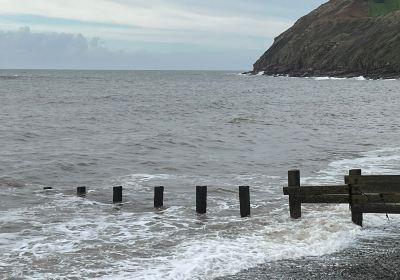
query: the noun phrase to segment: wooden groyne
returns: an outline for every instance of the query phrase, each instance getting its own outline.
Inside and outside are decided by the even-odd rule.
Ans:
[[[353,223],[362,226],[364,213],[387,213],[400,214],[400,176],[398,175],[362,175],[361,169],[354,169],[349,171],[349,175],[344,176],[344,185],[324,185],[300,186],[300,170],[290,170],[288,173],[288,186],[283,188],[284,194],[289,196],[289,209],[291,218],[298,219],[301,217],[301,204],[307,203],[349,204]]]
[[[288,170],[288,185],[283,188],[283,194],[289,196],[289,207],[290,217],[294,219],[299,219],[302,215],[302,204],[348,204],[351,212],[352,222],[360,226],[363,226],[363,213],[387,213],[400,214],[400,175],[362,175],[362,169],[351,169],[348,174],[344,176],[344,184],[333,185],[309,185],[305,186],[301,185],[300,170]],[[251,213],[250,190],[250,186],[239,186],[240,217],[249,217]],[[207,186],[196,186],[196,213],[203,214],[207,213]],[[159,186],[154,188],[154,208],[160,208],[164,206],[164,186]],[[117,186],[113,188],[113,203],[123,203],[123,186]],[[82,197],[86,197],[87,191],[87,187],[83,186],[77,188],[77,196]],[[52,190],[52,187],[44,187],[44,190]]]

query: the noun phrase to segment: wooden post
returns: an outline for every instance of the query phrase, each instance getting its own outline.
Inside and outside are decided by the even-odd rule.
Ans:
[[[353,193],[352,189],[352,185],[349,185],[350,204],[350,208],[352,213],[352,222],[362,227],[363,221],[363,214],[364,213],[360,212],[353,211],[352,202],[352,197]],[[354,170],[349,170],[349,175],[362,175],[362,170],[360,169],[352,169]]]
[[[77,196],[81,196],[82,197],[86,196],[86,187],[84,186],[80,186],[82,187],[77,187]]]
[[[196,212],[200,214],[202,214],[206,213],[207,203],[207,186],[196,186]]]
[[[117,187],[113,187],[113,203],[118,203],[122,202],[122,186],[115,186]]]
[[[163,202],[164,188],[163,186],[159,186],[154,188],[154,206],[155,208],[159,208],[163,206]]]
[[[301,216],[301,204],[298,199],[297,195],[289,195],[289,202],[290,214],[291,218],[295,219],[299,219]],[[288,173],[288,186],[291,187],[300,187],[300,170],[289,170]]]
[[[239,191],[240,209],[241,218],[250,216],[250,191],[249,186],[239,186]]]

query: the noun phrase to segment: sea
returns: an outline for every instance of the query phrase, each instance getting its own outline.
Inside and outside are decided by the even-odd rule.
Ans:
[[[270,77],[259,75],[243,75],[238,71],[78,71],[0,70],[0,279],[212,279],[229,276],[262,264],[327,255],[359,245],[359,241],[380,236],[396,236],[400,221],[395,215],[365,214],[363,228],[353,225],[348,205],[303,205],[303,217],[297,221],[289,218],[288,198],[281,189],[287,184],[287,170],[300,169],[302,185],[342,184],[349,169],[361,168],[364,174],[400,174],[400,80],[368,80],[361,77],[351,79]],[[238,186],[250,186],[251,217],[240,218]],[[208,185],[207,214],[196,214],[196,188]],[[165,186],[164,207],[156,209],[152,206],[155,186]],[[113,186],[123,186],[123,203],[113,203]],[[75,190],[80,186],[87,186],[87,197],[78,197]]]

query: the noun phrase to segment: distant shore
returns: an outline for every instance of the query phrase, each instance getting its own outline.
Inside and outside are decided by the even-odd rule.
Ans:
[[[229,280],[250,279],[254,280],[287,279],[294,279],[308,280],[315,279],[331,280],[335,279],[357,280],[361,279],[365,280],[386,279],[400,279],[400,239],[393,237],[378,238],[374,240],[360,240],[356,246],[333,254],[320,257],[307,257],[296,260],[284,260],[264,264],[254,268],[242,271],[235,275],[225,277],[217,278],[219,280]]]

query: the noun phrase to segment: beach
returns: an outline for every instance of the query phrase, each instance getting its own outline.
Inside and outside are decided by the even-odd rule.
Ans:
[[[400,241],[392,226],[388,226],[387,232],[380,237],[376,236],[372,239],[361,239],[353,246],[332,254],[316,257],[305,257],[293,260],[283,260],[266,263],[257,267],[242,271],[235,275],[217,278],[219,280],[228,280],[251,279],[257,280],[282,279],[297,279],[312,280],[321,279],[332,280],[349,279],[354,280],[363,279],[367,280],[384,279],[400,279]],[[387,233],[392,231],[392,234]]]

